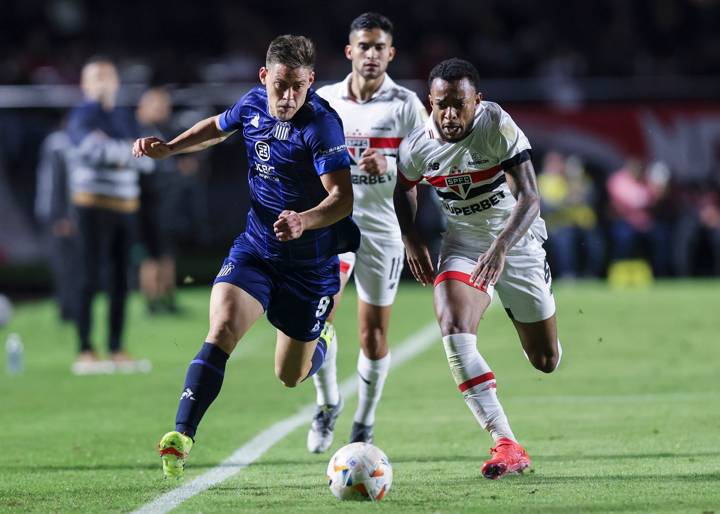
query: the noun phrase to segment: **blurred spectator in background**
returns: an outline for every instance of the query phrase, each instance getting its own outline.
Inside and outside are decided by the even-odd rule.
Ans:
[[[205,151],[188,154],[182,154],[174,156],[177,172],[175,178],[172,199],[170,203],[171,221],[170,229],[174,239],[178,239],[195,244],[209,244],[210,238],[208,204],[208,184],[210,172],[210,160],[216,148],[210,148]],[[173,118],[173,124],[176,133],[181,132],[191,127],[199,121],[211,115],[211,112],[204,109],[196,108],[183,111]]]
[[[140,202],[140,231],[145,257],[140,264],[140,287],[146,301],[148,314],[163,312],[173,313],[177,311],[175,296],[176,275],[175,268],[175,245],[173,227],[173,209],[178,192],[177,182],[178,158],[171,157],[157,162],[155,172],[141,175],[140,180],[141,193]],[[155,88],[147,91],[140,98],[137,110],[137,117],[142,137],[155,136],[168,141],[176,131],[171,125],[172,104],[169,93],[163,88]]]
[[[710,270],[715,275],[720,275],[720,187],[716,184],[704,184],[690,189],[685,197],[674,232],[673,251],[673,260],[676,271],[680,275],[686,276],[693,275],[697,269],[698,253],[702,242],[706,242],[711,251],[710,262]]]
[[[545,155],[542,172],[538,178],[538,185],[541,196],[543,217],[546,221],[549,237],[547,242],[554,276],[558,278],[572,278],[583,275],[600,276],[604,262],[605,246],[598,228],[597,216],[594,210],[595,193],[592,181],[586,173],[581,160],[576,156],[566,157],[557,151],[550,151]]]
[[[76,223],[70,200],[66,158],[66,153],[72,144],[69,136],[63,126],[49,134],[42,143],[37,169],[35,208],[36,219],[40,225],[46,253],[53,279],[55,294],[59,309],[60,318],[64,321],[73,321],[77,319],[79,302],[78,277],[82,272],[79,263],[79,246]]]
[[[639,159],[630,158],[624,166],[609,177],[607,187],[612,217],[611,229],[612,245],[612,259],[616,261],[631,259],[637,256],[639,251],[650,262],[655,276],[666,276],[669,272],[669,249],[671,229],[669,219],[662,212],[662,207],[666,199],[667,187],[671,175],[665,163],[655,162],[645,167]]]
[[[83,66],[81,86],[86,99],[69,114],[68,130],[73,145],[68,153],[68,169],[71,187],[71,196],[77,215],[83,270],[79,277],[80,287],[80,306],[77,322],[81,352],[72,370],[78,374],[100,372],[106,369],[93,349],[90,339],[92,319],[91,312],[94,295],[99,288],[101,270],[107,271],[107,284],[110,298],[108,347],[113,364],[132,370],[135,363],[122,349],[122,332],[124,324],[130,249],[133,241],[137,212],[139,208],[139,171],[151,171],[155,164],[149,159],[135,159],[132,155],[132,139],[139,135],[133,111],[115,106],[119,83],[116,66],[107,58],[99,57],[91,60]]]

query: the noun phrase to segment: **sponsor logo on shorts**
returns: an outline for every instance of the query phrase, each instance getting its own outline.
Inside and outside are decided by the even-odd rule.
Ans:
[[[234,268],[234,264],[232,263],[228,263],[224,265],[223,266],[217,275],[217,277],[221,277],[229,275],[233,270]]]
[[[259,141],[255,143],[255,150],[257,157],[263,161],[268,161],[270,157],[270,148],[269,144],[263,141]]]
[[[450,214],[455,215],[470,215],[478,213],[491,208],[500,203],[500,199],[505,198],[505,193],[501,190],[478,202],[461,207],[456,207],[452,205],[447,201],[443,201],[442,204],[443,208]]]

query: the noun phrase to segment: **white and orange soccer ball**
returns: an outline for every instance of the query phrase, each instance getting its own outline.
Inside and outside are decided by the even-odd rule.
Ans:
[[[339,449],[331,458],[327,470],[327,474],[330,490],[339,500],[363,500],[380,501],[386,496],[391,487],[393,476],[392,466],[384,452],[371,444],[363,443],[351,443]]]

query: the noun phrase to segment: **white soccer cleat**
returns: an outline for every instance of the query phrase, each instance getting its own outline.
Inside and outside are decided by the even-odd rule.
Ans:
[[[344,402],[341,396],[338,404],[318,406],[307,436],[307,448],[310,453],[323,453],[331,446],[334,436],[334,428],[336,421],[344,406]]]

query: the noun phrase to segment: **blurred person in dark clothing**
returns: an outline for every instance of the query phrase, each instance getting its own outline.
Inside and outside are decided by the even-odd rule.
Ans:
[[[673,261],[678,275],[687,276],[695,274],[699,247],[700,242],[704,239],[707,243],[712,253],[710,260],[710,269],[714,275],[720,275],[720,186],[713,184],[705,184],[690,188],[684,198],[683,207],[680,211],[674,231],[673,252]]]
[[[187,157],[173,157],[156,162],[155,173],[141,175],[140,180],[141,194],[140,217],[141,236],[146,255],[140,266],[140,287],[146,300],[148,313],[153,314],[163,311],[168,312],[176,312],[175,291],[176,280],[174,251],[173,208],[177,204],[178,188],[178,159],[196,159]],[[137,118],[142,136],[155,136],[167,140],[175,131],[171,126],[172,105],[169,93],[163,88],[153,88],[144,93],[140,99],[137,111]]]
[[[115,102],[120,80],[115,66],[108,58],[95,58],[86,63],[82,71],[82,89],[86,99],[69,114],[68,129],[72,144],[68,157],[72,202],[76,210],[84,270],[80,277],[80,306],[77,322],[79,337],[79,357],[73,369],[76,373],[90,373],[99,371],[95,365],[100,361],[91,344],[92,308],[93,299],[100,285],[100,274],[104,268],[108,273],[107,283],[110,300],[108,345],[111,359],[116,365],[130,367],[135,363],[122,349],[122,334],[128,285],[128,272],[130,249],[133,242],[137,212],[139,208],[139,171],[152,171],[154,164],[150,159],[133,159],[130,142],[139,134],[132,110],[117,107]]]
[[[78,267],[79,247],[76,223],[70,201],[66,157],[66,153],[72,144],[69,136],[63,128],[59,128],[47,136],[41,146],[37,172],[35,207],[36,218],[41,227],[45,249],[53,279],[55,295],[59,309],[60,318],[64,321],[73,321],[77,318],[79,298],[77,276],[83,271]]]
[[[664,216],[659,215],[667,197],[667,185],[671,174],[664,163],[658,162],[645,166],[637,159],[629,159],[625,166],[611,175],[606,183],[613,220],[611,224],[612,248],[612,260],[633,259],[641,249],[641,242],[649,248],[646,252],[655,276],[667,276],[670,270],[670,229],[668,221]]]
[[[571,278],[583,275],[600,276],[604,260],[604,243],[597,226],[597,216],[593,208],[595,193],[593,183],[586,173],[581,160],[575,156],[566,157],[559,152],[551,151],[545,155],[542,172],[538,178],[538,185],[541,197],[543,215],[548,227],[549,237],[547,241],[553,272],[557,278]]]

